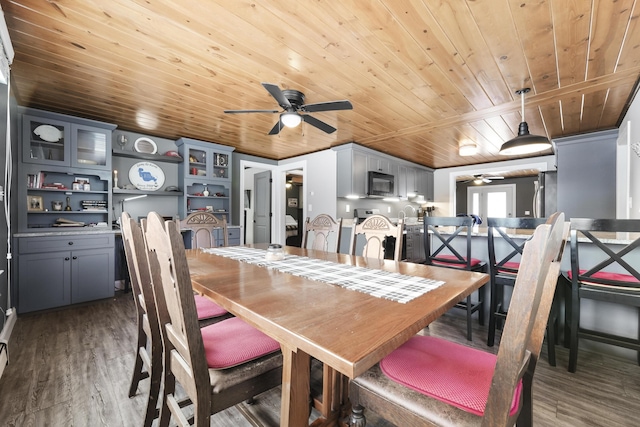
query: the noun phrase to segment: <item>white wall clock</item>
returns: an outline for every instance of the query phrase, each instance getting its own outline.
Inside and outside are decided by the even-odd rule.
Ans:
[[[155,164],[150,162],[138,162],[131,167],[129,171],[129,180],[137,189],[145,191],[155,191],[161,188],[165,180],[165,176],[163,170]]]

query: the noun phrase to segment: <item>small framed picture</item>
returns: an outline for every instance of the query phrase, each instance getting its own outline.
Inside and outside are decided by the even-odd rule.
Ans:
[[[298,199],[296,198],[288,198],[288,207],[297,207],[298,205]]]
[[[43,211],[44,209],[43,202],[43,198],[40,196],[27,196],[27,207],[29,212]]]

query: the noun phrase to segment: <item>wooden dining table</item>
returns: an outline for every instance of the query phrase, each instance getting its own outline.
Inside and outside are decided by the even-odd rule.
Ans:
[[[280,426],[309,426],[310,362],[311,356],[348,378],[354,378],[364,372],[467,296],[489,281],[488,274],[403,262],[399,262],[309,250],[293,247],[284,247],[285,253],[356,266],[442,281],[442,285],[406,303],[401,303],[319,281],[309,279],[198,250],[187,250],[187,256],[194,289],[279,342],[283,353],[283,375]],[[337,416],[333,416],[327,424],[335,424]],[[253,247],[266,249],[267,245],[253,245]]]

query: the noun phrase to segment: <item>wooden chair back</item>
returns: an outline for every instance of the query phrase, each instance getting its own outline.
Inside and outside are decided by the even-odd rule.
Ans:
[[[508,234],[514,230],[532,230],[546,222],[546,218],[495,218],[491,217],[487,219],[489,269],[491,289],[490,298],[491,298],[489,316],[488,346],[494,346],[495,332],[500,320],[506,317],[506,309],[502,306],[504,302],[504,286],[514,286],[519,264],[525,244],[533,235],[528,238],[513,238]],[[555,353],[550,352],[550,364],[552,356],[555,365]]]
[[[509,416],[512,400],[521,378],[524,384],[524,405],[518,415],[519,419],[532,420],[531,392],[534,373],[540,353],[560,271],[562,255],[569,230],[568,224],[564,224],[564,213],[556,213],[549,217],[546,223],[537,227],[533,236],[525,246],[501,340],[498,352],[495,370],[482,424],[485,427],[514,425],[515,419]]]
[[[139,381],[149,376],[151,382],[144,422],[145,427],[151,426],[152,422],[157,416],[157,406],[162,376],[162,346],[159,322],[154,298],[143,233],[140,226],[124,211],[120,220],[124,249],[133,292],[133,297],[136,304],[138,327],[138,335],[135,361],[129,393],[130,398],[135,394]]]
[[[340,240],[342,224],[342,217],[335,221],[330,215],[324,214],[320,214],[311,220],[307,217],[303,227],[303,231],[301,247],[304,248],[336,253],[339,251]],[[313,233],[313,241],[310,248],[307,248],[310,233]],[[332,233],[335,235],[335,239],[331,245],[330,243],[332,240],[330,237]]]
[[[180,221],[180,228],[191,229],[191,249],[216,247],[216,241],[213,234],[214,230],[220,229],[223,236],[223,246],[228,246],[228,235],[226,218],[219,218],[209,212],[195,212],[188,215],[184,220]]]
[[[349,253],[356,256],[356,244],[358,235],[363,235],[366,240],[361,256],[365,257],[381,259],[385,259],[385,241],[387,237],[392,237],[396,238],[393,259],[400,262],[402,258],[403,224],[403,220],[399,219],[396,226],[385,215],[371,215],[362,222],[353,226]]]
[[[473,218],[469,217],[424,217],[424,234],[426,263],[431,265],[436,264],[449,266],[455,268],[470,270],[479,270],[484,268],[484,264],[475,268],[472,264],[472,259],[471,255]],[[459,236],[464,237],[464,239],[456,239]],[[440,227],[446,227],[445,232]],[[456,245],[452,243],[456,240]]]
[[[178,379],[188,397],[194,402],[199,401],[198,392],[210,394],[210,382],[203,341],[198,320],[189,271],[182,237],[174,221],[165,222],[157,213],[151,212],[147,218],[146,240],[149,251],[149,260],[153,286],[163,337],[165,367],[171,371],[164,374],[165,381],[176,381],[172,378]],[[164,413],[160,419],[165,419]]]

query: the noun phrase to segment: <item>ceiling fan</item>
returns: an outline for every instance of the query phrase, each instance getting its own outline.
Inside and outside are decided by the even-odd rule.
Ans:
[[[337,129],[314,117],[304,113],[354,109],[352,105],[348,100],[333,101],[309,104],[304,104],[305,96],[302,92],[290,89],[282,90],[276,85],[263,82],[262,85],[278,103],[283,110],[224,110],[224,113],[232,114],[247,113],[280,113],[280,118],[268,134],[275,135],[279,133],[283,126],[290,127],[295,127],[303,121],[329,134],[335,132]]]
[[[479,174],[475,174],[472,179],[467,179],[469,180],[462,181],[462,183],[466,183],[473,182],[476,184],[489,183],[493,181],[494,180],[501,180],[505,178],[502,176],[498,176]]]

